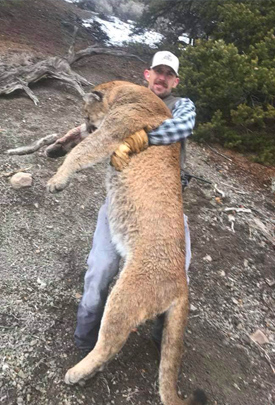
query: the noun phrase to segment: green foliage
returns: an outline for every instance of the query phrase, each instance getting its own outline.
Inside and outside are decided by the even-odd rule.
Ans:
[[[139,28],[155,28],[161,32],[172,45],[178,42],[178,37],[184,33],[188,34],[192,40],[199,38],[207,38],[212,32],[218,17],[217,5],[222,4],[224,0],[175,0],[171,1],[165,0],[149,0],[146,2],[147,6],[137,24]]]
[[[250,67],[246,62],[247,57],[244,55],[239,55],[237,49],[233,44],[227,45],[221,40],[219,41],[199,41],[196,47],[188,47],[182,54],[180,61],[180,77],[183,79],[179,86],[183,94],[188,94],[189,97],[196,102],[199,117],[201,121],[206,121],[210,120],[216,110],[220,109],[225,117],[230,117],[230,110],[243,101],[246,93],[248,89],[244,82],[245,77],[249,74]]]
[[[188,48],[181,53],[180,62],[180,75],[181,81],[179,85],[180,94],[187,95],[194,101],[197,107],[197,120],[198,124],[195,134],[195,139],[211,142],[218,142],[225,146],[244,152],[253,153],[256,161],[268,164],[275,164],[275,53],[274,36],[271,30],[260,42],[250,46],[247,53],[239,53],[238,48],[233,44],[226,44],[224,40],[199,41],[196,46]]]
[[[138,26],[143,28],[161,28],[161,31],[172,44],[178,43],[178,36],[184,33],[189,35],[193,42],[199,39],[222,39],[227,43],[234,43],[237,47],[239,51],[247,50],[250,45],[257,43],[272,29],[274,30],[275,12],[275,0],[175,0],[171,1],[167,0],[148,0],[143,2],[147,5],[144,10],[141,17],[138,22]]]
[[[228,148],[234,149],[243,153],[249,153],[254,161],[265,164],[269,164],[271,165],[275,163],[275,144],[274,133],[275,127],[273,118],[273,124],[267,128],[263,129],[260,125],[254,128],[254,130],[249,129],[250,125],[244,126],[241,120],[238,121],[238,125],[229,126],[222,116],[222,112],[218,109],[214,114],[210,122],[200,123],[197,128],[194,135],[194,139],[199,142],[204,142],[202,141],[219,143]],[[256,113],[254,117],[258,117]]]
[[[242,126],[247,129],[253,127],[257,128],[262,129],[266,128],[269,122],[275,121],[275,108],[271,105],[268,104],[266,110],[261,106],[259,105],[252,108],[245,104],[240,104],[236,110],[231,110],[231,120],[234,125]]]
[[[225,1],[224,4],[218,6],[218,21],[211,34],[213,39],[222,39],[227,43],[233,43],[238,48],[239,52],[243,51],[247,51],[251,44],[256,44],[264,38],[271,29],[274,29],[275,13],[275,0],[269,0],[235,1],[229,0],[231,1]]]

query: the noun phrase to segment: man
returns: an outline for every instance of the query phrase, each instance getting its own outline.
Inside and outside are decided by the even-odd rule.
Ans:
[[[96,228],[93,239],[93,245],[88,258],[88,269],[85,276],[84,291],[77,313],[77,326],[75,332],[76,345],[85,355],[92,350],[96,343],[110,284],[118,272],[120,257],[111,240],[107,211],[108,203],[108,195],[106,201],[100,209]],[[172,113],[173,118],[165,120],[163,124],[149,133],[146,141],[147,145],[166,145],[177,142],[181,142],[183,148],[185,140],[192,132],[195,122],[195,105],[187,98],[174,97],[171,93],[172,89],[177,87],[179,80],[178,74],[179,60],[175,55],[167,51],[161,51],[154,55],[150,69],[144,70],[144,76],[148,84],[148,88],[163,100]],[[71,130],[62,138],[58,142],[61,148],[60,155],[67,151],[66,145],[73,140],[78,143],[87,135],[85,125]],[[159,316],[153,331],[153,338],[157,345],[160,346],[163,322],[163,317]],[[188,226],[185,220],[187,251],[186,271],[190,261],[190,240]],[[48,148],[48,156],[57,157],[55,145]],[[118,156],[123,158],[117,149]]]
[[[106,201],[99,211],[98,220],[93,240],[93,246],[88,258],[88,269],[85,276],[84,293],[78,308],[77,319],[77,325],[75,333],[75,339],[77,347],[82,350],[84,354],[92,350],[96,343],[101,320],[108,294],[109,286],[117,273],[118,273],[120,257],[112,243],[107,215],[108,195]],[[159,127],[148,134],[148,141],[149,145],[160,145],[169,144],[181,141],[182,143],[192,132],[195,121],[195,107],[191,100],[184,98],[174,97],[171,93],[172,89],[177,87],[179,80],[178,74],[179,62],[178,58],[170,52],[166,51],[162,51],[155,54],[150,69],[145,70],[144,75],[149,87],[156,95],[160,97],[172,112],[173,118],[167,120]],[[160,316],[156,323],[153,332],[153,339],[160,345],[163,320]],[[190,257],[188,257],[186,269],[188,268]],[[186,249],[190,253],[190,247]],[[191,239],[187,235],[187,240]]]

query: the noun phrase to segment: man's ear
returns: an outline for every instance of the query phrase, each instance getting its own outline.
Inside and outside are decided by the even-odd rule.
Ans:
[[[150,75],[150,70],[146,69],[144,72],[144,77],[146,81],[149,81]]]
[[[176,85],[178,85],[180,80],[179,77],[176,77],[173,87],[174,88],[178,86]]]

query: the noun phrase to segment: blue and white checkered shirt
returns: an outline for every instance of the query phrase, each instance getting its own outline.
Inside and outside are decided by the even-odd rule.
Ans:
[[[195,124],[195,119],[196,115],[194,102],[187,98],[181,98],[176,102],[174,107],[172,111],[173,118],[165,120],[159,127],[152,131],[148,133],[149,143],[151,145],[166,145],[174,143],[181,141],[185,139],[192,134],[193,129]]]

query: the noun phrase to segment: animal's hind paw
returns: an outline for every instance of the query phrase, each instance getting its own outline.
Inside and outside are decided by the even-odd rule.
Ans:
[[[64,379],[65,383],[69,385],[77,384],[84,385],[85,383],[85,381],[82,374],[76,370],[76,367],[72,367],[74,368],[69,369],[66,374]]]

